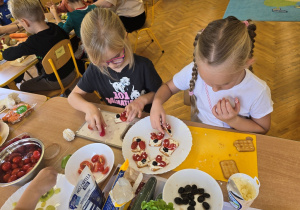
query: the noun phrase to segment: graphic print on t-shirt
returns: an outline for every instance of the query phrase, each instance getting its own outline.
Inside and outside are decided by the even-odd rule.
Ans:
[[[131,102],[136,99],[140,96],[146,93],[145,89],[140,92],[138,90],[134,89],[134,85],[133,84],[131,89],[129,86],[130,86],[130,78],[126,77],[122,77],[119,82],[111,82],[109,79],[109,82],[112,86],[114,90],[113,95],[114,93],[114,97],[108,98],[106,98],[107,102],[110,104],[117,104],[121,106],[126,106]]]

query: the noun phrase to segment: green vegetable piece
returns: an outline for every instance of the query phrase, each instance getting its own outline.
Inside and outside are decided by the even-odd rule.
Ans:
[[[46,207],[46,210],[56,210],[56,208],[52,205],[50,205]]]
[[[142,210],[174,210],[173,203],[166,204],[165,200],[159,199],[154,201],[152,200],[148,201],[150,202],[143,201],[141,205]]]
[[[71,154],[70,154],[66,156],[62,159],[61,164],[61,168],[64,169],[65,169],[66,165],[68,161],[71,156]]]
[[[131,209],[132,210],[139,210],[141,209],[141,205],[143,201],[147,201],[147,202],[153,198],[154,193],[157,182],[157,179],[155,177],[151,177],[146,183],[137,196],[135,201]]]
[[[39,201],[41,202],[45,202],[50,198],[52,197],[54,193],[54,189],[53,188],[46,193],[40,197]]]

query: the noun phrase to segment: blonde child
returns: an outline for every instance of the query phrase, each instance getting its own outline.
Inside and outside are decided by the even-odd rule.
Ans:
[[[253,54],[254,41],[256,26],[249,21],[240,21],[232,16],[225,19],[222,19],[211,22],[203,31],[197,34],[195,41],[194,61],[184,68],[158,90],[155,96],[150,114],[152,127],[162,131],[160,124],[160,119],[165,125],[165,113],[162,104],[170,98],[174,94],[182,90],[188,90],[192,100],[192,120],[215,126],[231,128],[242,131],[261,133],[267,133],[270,127],[270,114],[273,110],[273,103],[271,99],[270,90],[266,83],[257,77],[248,69],[254,61]]]
[[[155,93],[161,85],[162,81],[160,77],[157,73],[151,61],[146,58],[133,54],[130,43],[127,38],[127,34],[121,21],[117,15],[108,9],[96,8],[87,14],[82,22],[81,29],[81,35],[82,41],[91,62],[86,72],[68,97],[69,102],[74,108],[83,112],[86,114],[86,120],[93,129],[101,131],[101,124],[104,128],[106,125],[101,114],[97,107],[92,103],[86,101],[83,97],[86,93],[90,93],[96,90],[101,96],[105,102],[109,105],[120,107],[124,107],[127,112],[128,121],[132,121],[135,116],[141,117],[142,110],[150,112],[150,109]]]

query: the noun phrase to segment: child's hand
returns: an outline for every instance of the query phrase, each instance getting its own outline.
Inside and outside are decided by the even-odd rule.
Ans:
[[[50,190],[56,183],[57,175],[57,171],[52,167],[46,167],[40,171],[30,184],[28,188],[32,189],[33,190],[41,196]]]
[[[101,132],[102,130],[101,125],[105,128],[107,126],[105,122],[101,112],[95,105],[91,104],[90,105],[88,109],[85,113],[86,113],[85,119],[90,127],[94,129],[92,130],[97,130]]]
[[[53,5],[54,5],[53,1],[52,0],[48,2],[44,5],[49,8]]]
[[[150,119],[152,128],[155,129],[159,130],[160,132],[164,133],[164,131],[161,125],[161,124],[165,126],[166,124],[166,114],[164,109],[162,105],[154,105],[153,103],[150,113]]]
[[[131,122],[137,115],[139,119],[140,118],[142,117],[142,112],[144,108],[145,105],[138,99],[135,100],[128,104],[125,108],[127,120],[129,122]]]
[[[232,107],[228,99],[223,98],[222,100],[218,100],[220,101],[212,108],[212,112],[215,117],[220,120],[230,125],[230,121],[231,122],[238,116],[240,109],[240,104],[238,98],[235,98],[235,107]]]
[[[50,7],[50,11],[53,15],[57,14],[55,3],[54,5],[53,3]]]

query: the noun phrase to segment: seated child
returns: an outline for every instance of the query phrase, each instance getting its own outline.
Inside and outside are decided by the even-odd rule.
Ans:
[[[87,70],[77,85],[70,94],[68,98],[70,105],[86,114],[85,119],[93,129],[101,131],[101,124],[104,128],[106,126],[101,113],[95,105],[85,100],[83,97],[86,93],[91,93],[96,90],[107,104],[119,107],[124,107],[127,112],[128,121],[132,121],[136,116],[140,117],[143,110],[150,112],[151,104],[155,93],[162,83],[162,81],[155,69],[151,61],[146,58],[133,54],[129,40],[127,38],[127,34],[121,21],[117,15],[108,9],[96,8],[87,14],[82,22],[81,31],[82,41],[84,45],[91,62]]]
[[[26,41],[15,46],[7,49],[3,52],[3,58],[10,61],[19,58],[23,56],[35,54],[40,62],[37,65],[38,70],[41,70],[42,75],[24,82],[22,83],[20,88],[22,91],[31,92],[60,89],[59,84],[54,73],[47,75],[44,70],[41,63],[44,57],[53,46],[60,41],[69,38],[67,34],[58,26],[52,23],[46,23],[44,14],[40,4],[39,0],[9,0],[9,8],[13,16],[26,30],[28,32],[32,34]],[[71,58],[62,68],[58,69],[58,73],[62,81],[63,85],[68,85],[75,78],[76,74],[74,70],[74,65]]]
[[[153,128],[162,131],[161,122],[165,125],[165,112],[162,105],[166,101],[174,94],[182,90],[188,90],[192,100],[192,120],[200,121],[206,124],[222,127],[232,128],[242,131],[261,133],[267,133],[270,128],[271,121],[270,114],[273,110],[273,103],[271,99],[270,89],[265,82],[257,77],[248,69],[254,61],[253,54],[254,41],[256,26],[252,23],[248,21],[241,21],[234,17],[230,17],[211,22],[203,31],[197,34],[195,42],[194,61],[184,68],[158,90],[154,99],[150,117]]]

